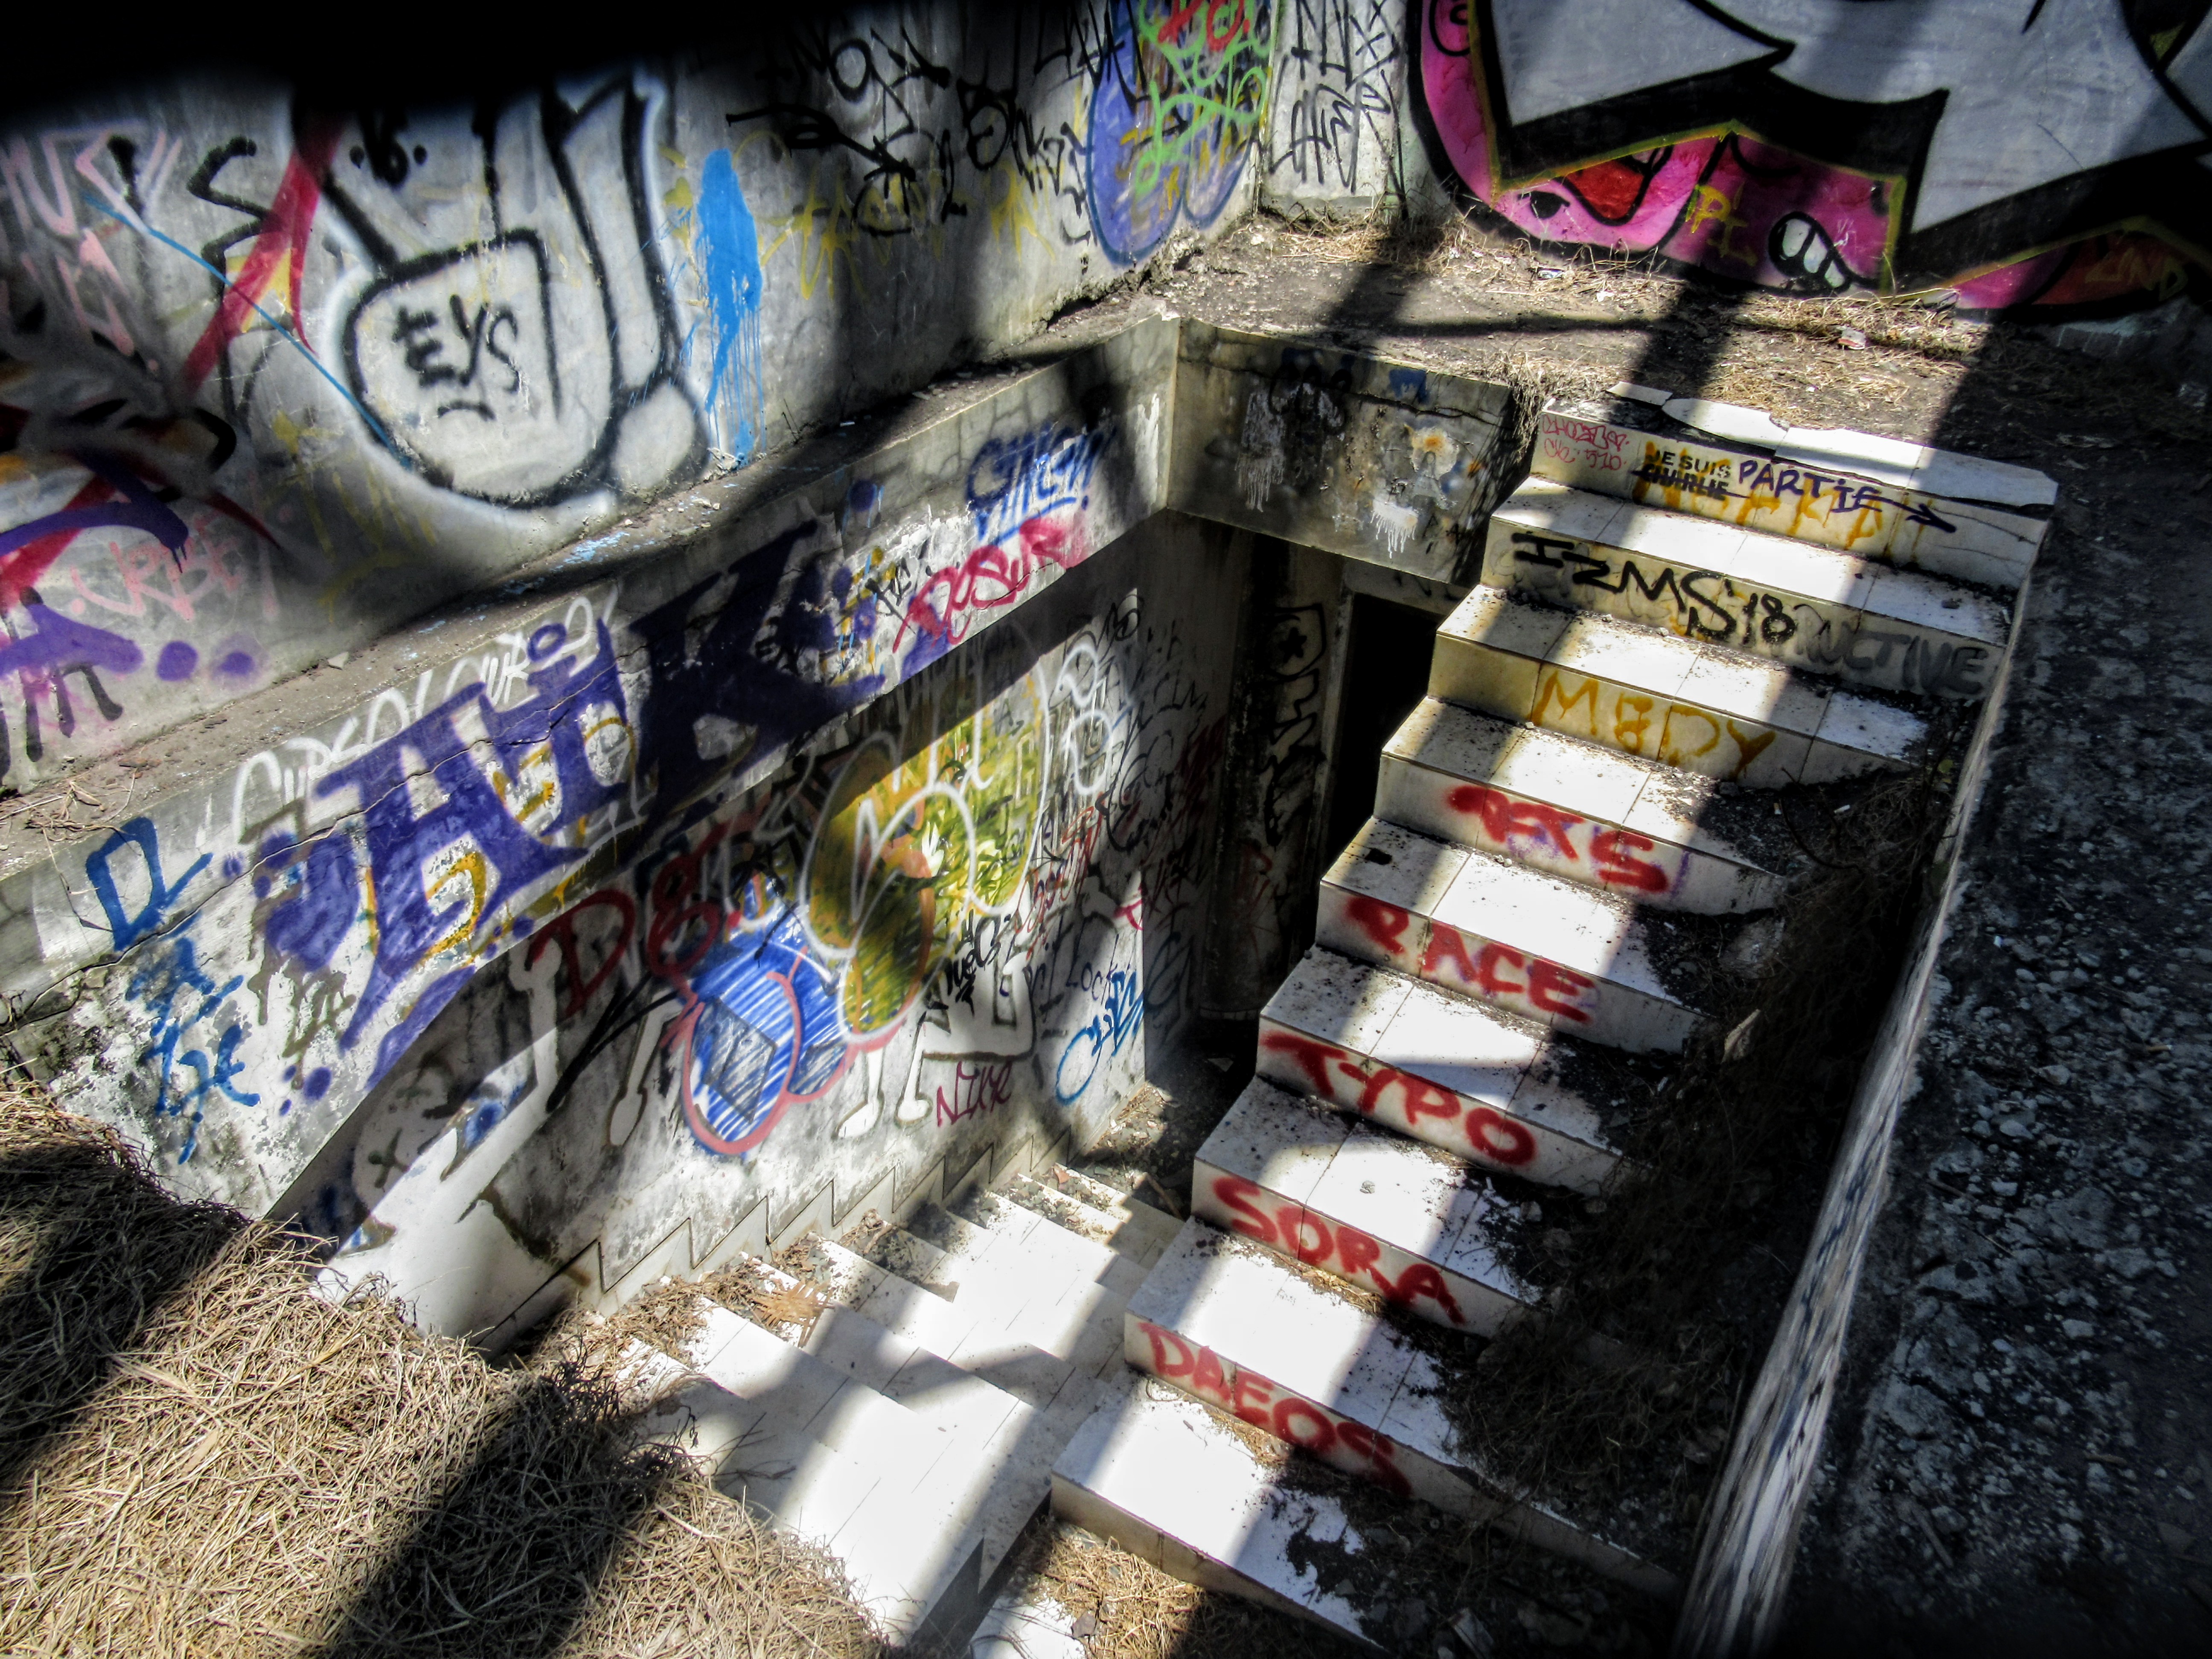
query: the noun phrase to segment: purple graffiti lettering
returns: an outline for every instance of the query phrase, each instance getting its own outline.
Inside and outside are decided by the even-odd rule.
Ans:
[[[733,566],[734,591],[699,641],[695,655],[686,649],[693,605],[722,578],[710,577],[629,624],[647,648],[652,690],[641,725],[640,770],[665,806],[679,804],[722,765],[768,753],[874,696],[884,683],[879,673],[829,686],[781,665],[817,647],[822,588],[814,589],[811,606],[802,582],[799,604],[787,605],[762,636],[793,549],[813,526],[794,527]],[[709,718],[752,729],[747,746],[707,756],[699,749],[699,725]],[[863,600],[866,631],[873,631],[875,601]]]

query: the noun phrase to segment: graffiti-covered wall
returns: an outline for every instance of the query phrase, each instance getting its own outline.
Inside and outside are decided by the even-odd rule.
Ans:
[[[909,0],[768,29],[729,58],[626,62],[479,105],[329,109],[293,86],[209,76],[118,88],[0,125],[0,787],[17,787],[281,680],[702,476],[742,471],[802,433],[925,383],[963,354],[1016,339],[1185,232],[1204,232],[1243,200],[1275,56],[1267,1],[1081,0],[1017,8]]]
[[[2131,306],[2165,301],[2205,280],[2212,257],[2212,33],[2206,0],[1407,0],[1418,19],[1419,85],[1441,165],[1489,214],[1541,242],[1665,256],[1741,282],[1813,295],[1948,285],[1972,307]]]
[[[984,1148],[1091,1140],[1194,1006],[1243,562],[1227,532],[1160,517],[1041,599],[875,702],[835,746],[796,760],[763,785],[702,800],[612,880],[576,884],[523,942],[448,1003],[295,1185],[292,1201],[310,1229],[340,1243],[338,1273],[386,1274],[441,1329],[494,1328],[568,1266],[568,1289],[601,1294],[678,1233],[670,1264],[686,1272],[739,1234],[757,1249],[811,1204],[834,1227],[866,1200],[887,1211],[935,1171],[966,1170]]]

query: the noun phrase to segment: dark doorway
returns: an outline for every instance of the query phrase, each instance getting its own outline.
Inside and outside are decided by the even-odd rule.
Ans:
[[[1395,731],[1425,695],[1435,633],[1443,617],[1428,611],[1359,593],[1352,597],[1348,631],[1348,658],[1342,684],[1323,860],[1326,866],[1372,813],[1381,750]]]

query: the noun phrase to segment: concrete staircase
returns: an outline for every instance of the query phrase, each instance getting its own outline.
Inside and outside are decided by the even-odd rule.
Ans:
[[[1051,1468],[1079,1427],[1128,1388],[1121,1363],[1128,1298],[1178,1237],[1173,1218],[1064,1168],[1041,1180],[1020,1176],[999,1192],[970,1192],[950,1212],[932,1206],[872,1239],[866,1254],[813,1235],[797,1246],[801,1274],[746,1256],[720,1283],[744,1282],[744,1291],[707,1310],[703,1328],[678,1349],[635,1352],[638,1383],[659,1401],[644,1431],[705,1461],[724,1492],[835,1553],[887,1635],[905,1643],[926,1629],[964,1633],[985,1611],[981,1595],[1015,1540],[1048,1498]]]
[[[1947,550],[1928,494],[1831,471],[1831,507],[1887,487],[1921,511],[1914,534],[1854,538],[1828,509],[1789,536],[1723,522],[1621,470],[1579,470],[1540,451],[1536,473],[1492,517],[1481,582],[1437,629],[1429,693],[1382,754],[1374,816],[1322,878],[1316,944],[1263,1012],[1255,1079],[1195,1156],[1191,1217],[1182,1222],[1061,1167],[921,1213],[854,1249],[811,1237],[784,1268],[746,1260],[750,1287],[679,1353],[653,1357],[665,1401],[651,1429],[711,1462],[724,1488],[831,1548],[894,1638],[972,1629],[1001,1560],[1042,1503],[1186,1579],[1249,1597],[1386,1648],[1395,1569],[1373,1540],[1405,1504],[1488,1524],[1661,1598],[1679,1593],[1674,1572],[1641,1553],[1632,1516],[1593,1514],[1500,1479],[1448,1409],[1488,1340],[1544,1309],[1565,1268],[1539,1236],[1571,1229],[1620,1168],[1630,1120],[1665,1107],[1671,1066],[1734,1006],[1776,937],[1772,912],[1808,866],[1781,816],[1778,792],[1820,789],[1827,811],[1859,781],[1920,763],[1937,702],[1979,695],[2006,650],[2007,594],[1960,579],[2005,574],[1973,513],[1955,514],[1961,547]],[[983,1621],[1062,1641],[1017,1584]]]
[[[1358,1527],[1313,1488],[1318,1463],[1357,1476],[1390,1498],[1488,1522],[1652,1595],[1676,1594],[1674,1574],[1638,1553],[1632,1516],[1593,1514],[1498,1480],[1445,1409],[1490,1338],[1545,1307],[1560,1259],[1535,1247],[1540,1216],[1574,1215],[1621,1165],[1621,1132],[1632,1112],[1663,1109],[1669,1066],[1741,996],[1776,934],[1771,912],[1808,866],[1780,814],[1780,793],[1820,789],[1823,811],[1847,810],[1855,783],[1921,763],[1938,702],[1980,696],[2008,648],[2008,569],[1984,550],[1987,514],[1955,511],[1879,470],[1825,472],[1826,502],[1781,534],[1767,503],[1731,522],[1630,467],[1578,466],[1559,449],[1540,447],[1535,473],[1492,518],[1481,581],[1437,630],[1429,695],[1384,750],[1373,817],[1322,878],[1316,945],[1264,1011],[1255,1079],[1195,1158],[1193,1216],[1127,1304],[1126,1358],[1152,1382],[1085,1422],[1054,1468],[1055,1507],[1176,1572],[1292,1609],[1360,1642],[1390,1646],[1387,1571],[1318,1571],[1311,1541],[1285,1544],[1290,1516],[1352,1537]],[[1583,421],[1598,453],[1636,454],[1651,432]],[[1902,502],[1917,515],[1911,538],[1873,522]]]

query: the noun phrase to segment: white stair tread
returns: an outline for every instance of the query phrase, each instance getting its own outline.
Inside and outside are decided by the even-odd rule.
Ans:
[[[1696,435],[1670,436],[1556,406],[1540,416],[1541,435],[1531,466],[1536,475],[1605,494],[1846,550],[2012,592],[2024,581],[2046,527],[2044,521],[1948,494],[1966,476],[1948,465],[1927,476],[1948,488],[1886,483],[1836,460],[1811,464],[1755,453]],[[1770,438],[1787,446],[1794,434],[1759,411],[1738,411],[1752,417]],[[1963,457],[1978,479],[1993,464]],[[2045,497],[2055,486],[2038,473],[2037,495]],[[1663,400],[1669,410],[1694,408],[1686,399]],[[1695,405],[1711,411],[1731,406]]]
[[[2037,469],[1852,429],[1794,427],[1763,410],[1700,398],[1673,397],[1662,406],[1668,416],[1716,436],[1771,448],[1777,456],[1812,465],[1829,467],[1932,495],[2024,507],[2049,507],[2057,501],[2057,482]]]
[[[1492,515],[1493,539],[1519,526],[1714,572],[1745,585],[1838,605],[1889,620],[1923,625],[2001,648],[2007,631],[2006,609],[1981,594],[1948,581],[1855,556],[1849,551],[1704,518],[1656,509],[1541,477],[1531,477]]]
[[[1522,720],[1700,773],[1765,787],[1822,781],[1908,763],[1927,726],[1917,715],[1808,675],[1594,613],[1551,610],[1516,602],[1500,588],[1477,587],[1439,627],[1430,690],[1432,696],[1517,721]]]
[[[1035,1176],[1019,1175],[1002,1188],[1003,1195],[1031,1208],[1066,1230],[1112,1249],[1147,1267],[1174,1237],[1177,1224],[1163,1212],[1115,1194],[1101,1183],[1075,1177],[1073,1172],[1062,1170]]]
[[[1528,1498],[1500,1490],[1450,1423],[1442,1400],[1450,1382],[1440,1334],[1421,1340],[1274,1253],[1194,1218],[1128,1307],[1131,1364],[1389,1492],[1500,1528],[1641,1588],[1663,1594],[1673,1589],[1671,1576]]]
[[[647,1431],[675,1441],[713,1467],[717,1486],[774,1516],[779,1524],[824,1545],[847,1567],[861,1602],[896,1638],[910,1634],[981,1543],[982,1514],[994,1485],[989,1470],[957,1455],[952,1437],[896,1404],[726,1310],[713,1309],[684,1352],[694,1376],[647,1419]]]
[[[1455,847],[1377,820],[1370,820],[1324,876],[1316,933],[1317,943],[1435,982],[1452,992],[1499,1004],[1520,1016],[1632,1051],[1677,1052],[1687,1042],[1700,1018],[1654,966],[1650,926],[1619,896],[1540,872],[1492,854]]]
[[[1450,1470],[1473,1467],[1437,1397],[1448,1381],[1435,1356],[1352,1297],[1298,1272],[1274,1252],[1194,1218],[1128,1307],[1133,1363],[1137,1361],[1145,1325],[1172,1334],[1195,1348],[1208,1350],[1235,1372],[1257,1372],[1279,1396],[1293,1395],[1395,1442],[1397,1450],[1376,1455],[1412,1477],[1403,1453],[1411,1452]]]
[[[1978,591],[1842,551],[1705,518],[1656,510],[1538,477],[1527,481],[1491,519],[1484,580],[1543,604],[1601,613],[1719,647],[1894,692],[1975,697],[1985,694],[2008,630],[2008,608]]]
[[[1555,805],[1574,815],[1626,828],[1718,858],[1751,865],[1752,859],[1706,823],[1718,799],[1716,781],[1679,772],[1653,760],[1585,743],[1561,733],[1508,722],[1432,698],[1425,698],[1388,742],[1383,754],[1459,779]]]
[[[1644,932],[1630,902],[1493,855],[1451,846],[1370,818],[1323,878],[1484,938],[1506,943],[1585,975],[1616,982],[1656,999],[1679,1002],[1653,968]],[[1370,856],[1377,852],[1391,860],[1388,865]]]
[[[1351,1522],[1340,1483],[1294,1464],[1188,1399],[1141,1383],[1083,1425],[1053,1470],[1054,1510],[1065,1517],[1116,1542],[1176,1577],[1297,1614],[1370,1646],[1387,1644],[1393,1583],[1391,1540],[1366,1538]],[[1356,1605],[1323,1577],[1313,1558],[1317,1549],[1358,1559],[1366,1605]]]
[[[1285,1090],[1316,1096],[1486,1167],[1588,1194],[1595,1194],[1620,1158],[1604,1127],[1607,1110],[1629,1103],[1589,1098],[1564,1075],[1572,1057],[1545,1028],[1376,967],[1317,949],[1309,951],[1261,1013],[1258,1062],[1259,1073]]]
[[[1537,1298],[1538,1290],[1508,1267],[1505,1255],[1527,1255],[1520,1211],[1468,1164],[1437,1149],[1364,1123],[1255,1078],[1195,1156],[1193,1212],[1218,1226],[1238,1232],[1439,1324],[1489,1337]]]

